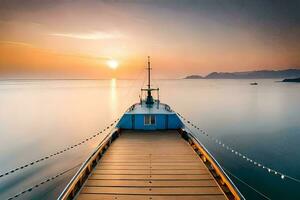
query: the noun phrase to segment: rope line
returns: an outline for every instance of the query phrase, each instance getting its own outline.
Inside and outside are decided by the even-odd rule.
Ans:
[[[210,135],[205,131],[194,124],[189,120],[188,120],[179,113],[177,113],[182,119],[196,129],[201,133],[206,136],[217,144],[224,149],[245,160],[245,161],[250,163],[257,167],[267,170],[267,172],[271,173],[271,174],[279,176],[282,180],[286,178],[294,181],[298,183],[300,183],[300,181],[299,179],[283,173],[279,171],[273,169],[265,165],[264,165],[257,161],[253,159],[242,153],[241,153],[222,142],[221,140],[217,139]]]
[[[237,180],[253,190],[254,191],[266,199],[271,200],[271,198],[270,198],[261,192],[256,189],[250,185],[248,184],[244,181],[230,172],[230,171],[223,167],[222,167],[225,171]]]
[[[241,179],[234,175],[228,170],[224,167],[222,165],[222,169],[235,178],[239,181],[241,182],[248,187],[253,190],[258,194],[267,199],[270,200],[270,198],[269,198],[265,195],[253,187],[242,180]],[[186,126],[186,128],[191,132],[189,133],[193,133],[193,132],[190,128]]]
[[[43,181],[19,193],[18,193],[11,197],[6,200],[12,200],[18,198],[20,196],[25,194],[26,193],[30,192],[39,187],[47,183],[56,179],[61,176],[78,167],[83,163],[80,163],[75,166],[64,171],[56,175],[46,179]]]
[[[120,106],[122,109],[124,105],[126,111],[130,105],[131,107],[131,103],[128,102],[128,98],[129,99],[133,96],[134,86],[138,86],[139,84],[139,76],[140,78],[144,69],[142,68],[141,67],[137,73],[137,76],[133,79],[132,80],[130,83],[129,87],[126,88],[126,93],[123,95],[122,96],[123,101],[121,102]],[[126,99],[126,101],[123,100]],[[144,80],[144,75],[143,78]]]
[[[71,150],[93,139],[94,139],[102,133],[109,129],[110,128],[117,122],[118,122],[119,118],[114,121],[114,122],[110,124],[105,128],[101,131],[89,137],[84,139],[78,143],[72,145],[66,148],[60,150],[55,153],[54,153],[31,162],[18,167],[7,171],[7,172],[0,174],[0,178],[2,178],[9,175],[14,173],[18,171],[34,165],[41,162],[49,159],[56,156]]]

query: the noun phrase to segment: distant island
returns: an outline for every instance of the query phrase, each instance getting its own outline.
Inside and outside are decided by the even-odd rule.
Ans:
[[[192,75],[186,76],[185,79],[262,79],[281,78],[293,78],[300,77],[300,69],[288,69],[286,70],[263,70],[255,71],[235,72],[213,72],[207,75],[208,76]]]
[[[204,79],[205,77],[198,75],[192,75],[185,77],[185,79]]]
[[[285,79],[281,82],[295,82],[300,83],[300,76],[299,78]]]

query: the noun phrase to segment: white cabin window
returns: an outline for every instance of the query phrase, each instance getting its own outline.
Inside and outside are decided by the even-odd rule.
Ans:
[[[156,119],[155,120],[155,115],[145,115],[144,118],[144,124],[147,125],[155,125]]]

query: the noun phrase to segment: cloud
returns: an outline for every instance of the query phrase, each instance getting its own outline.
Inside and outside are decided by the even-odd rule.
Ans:
[[[9,45],[13,45],[24,46],[33,47],[33,45],[28,43],[23,42],[9,41],[0,41],[0,44]]]
[[[52,33],[48,35],[60,37],[64,37],[76,39],[89,40],[99,40],[112,39],[116,39],[121,38],[124,36],[118,32],[110,32],[112,33],[96,31],[95,32],[85,33]]]

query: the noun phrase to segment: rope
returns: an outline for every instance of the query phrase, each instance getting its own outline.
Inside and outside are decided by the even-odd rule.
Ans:
[[[265,198],[266,199],[271,200],[271,198],[270,198],[264,194],[253,187],[242,180],[233,174],[228,170],[226,168],[222,167],[225,171],[237,180],[239,181],[254,191],[258,194]]]
[[[257,167],[259,167],[263,169],[265,169],[270,173],[280,176],[280,177],[282,180],[286,178],[294,181],[298,183],[300,183],[300,181],[299,179],[283,173],[266,166],[242,153],[239,152],[222,142],[222,141],[211,136],[206,132],[195,125],[190,121],[188,120],[179,113],[177,113],[181,118],[193,127],[198,130],[204,135],[206,136],[217,144],[218,144],[223,148],[228,151],[250,163],[251,163]]]
[[[56,175],[46,179],[43,181],[23,191],[19,193],[18,193],[11,197],[6,200],[12,200],[18,198],[20,196],[25,194],[26,193],[30,192],[39,187],[47,183],[56,179],[61,176],[78,167],[83,163],[80,163],[75,166],[60,173]]]
[[[14,169],[8,170],[7,172],[0,174],[0,178],[2,178],[9,175],[14,173],[18,171],[34,165],[41,162],[49,159],[71,150],[95,138],[105,131],[112,127],[119,119],[119,118],[116,120],[101,131],[96,134],[93,135],[89,137],[84,139],[78,143],[77,143],[66,148],[56,152],[56,153],[51,154],[47,156],[45,156],[32,162],[28,163]]]
[[[129,102],[128,105],[124,99],[128,99],[132,97],[133,93],[131,93],[135,90],[133,90],[135,85],[138,85],[139,80],[139,76],[140,78],[142,73],[144,69],[145,68],[140,68],[138,72],[137,71],[137,76],[135,76],[135,77],[130,83],[129,88],[128,90],[128,86],[126,92],[121,99],[122,99],[122,101],[120,105],[121,109],[125,104],[125,103],[127,104],[125,109],[128,110],[126,109],[130,106]],[[143,78],[144,80],[144,77]]]
[[[230,172],[229,170],[222,166],[222,170],[223,169],[229,174],[245,185],[260,195],[265,198],[269,200],[272,200],[264,194],[259,191],[253,187],[242,180]],[[191,132],[189,133],[193,133],[193,132],[189,127],[185,127]]]

